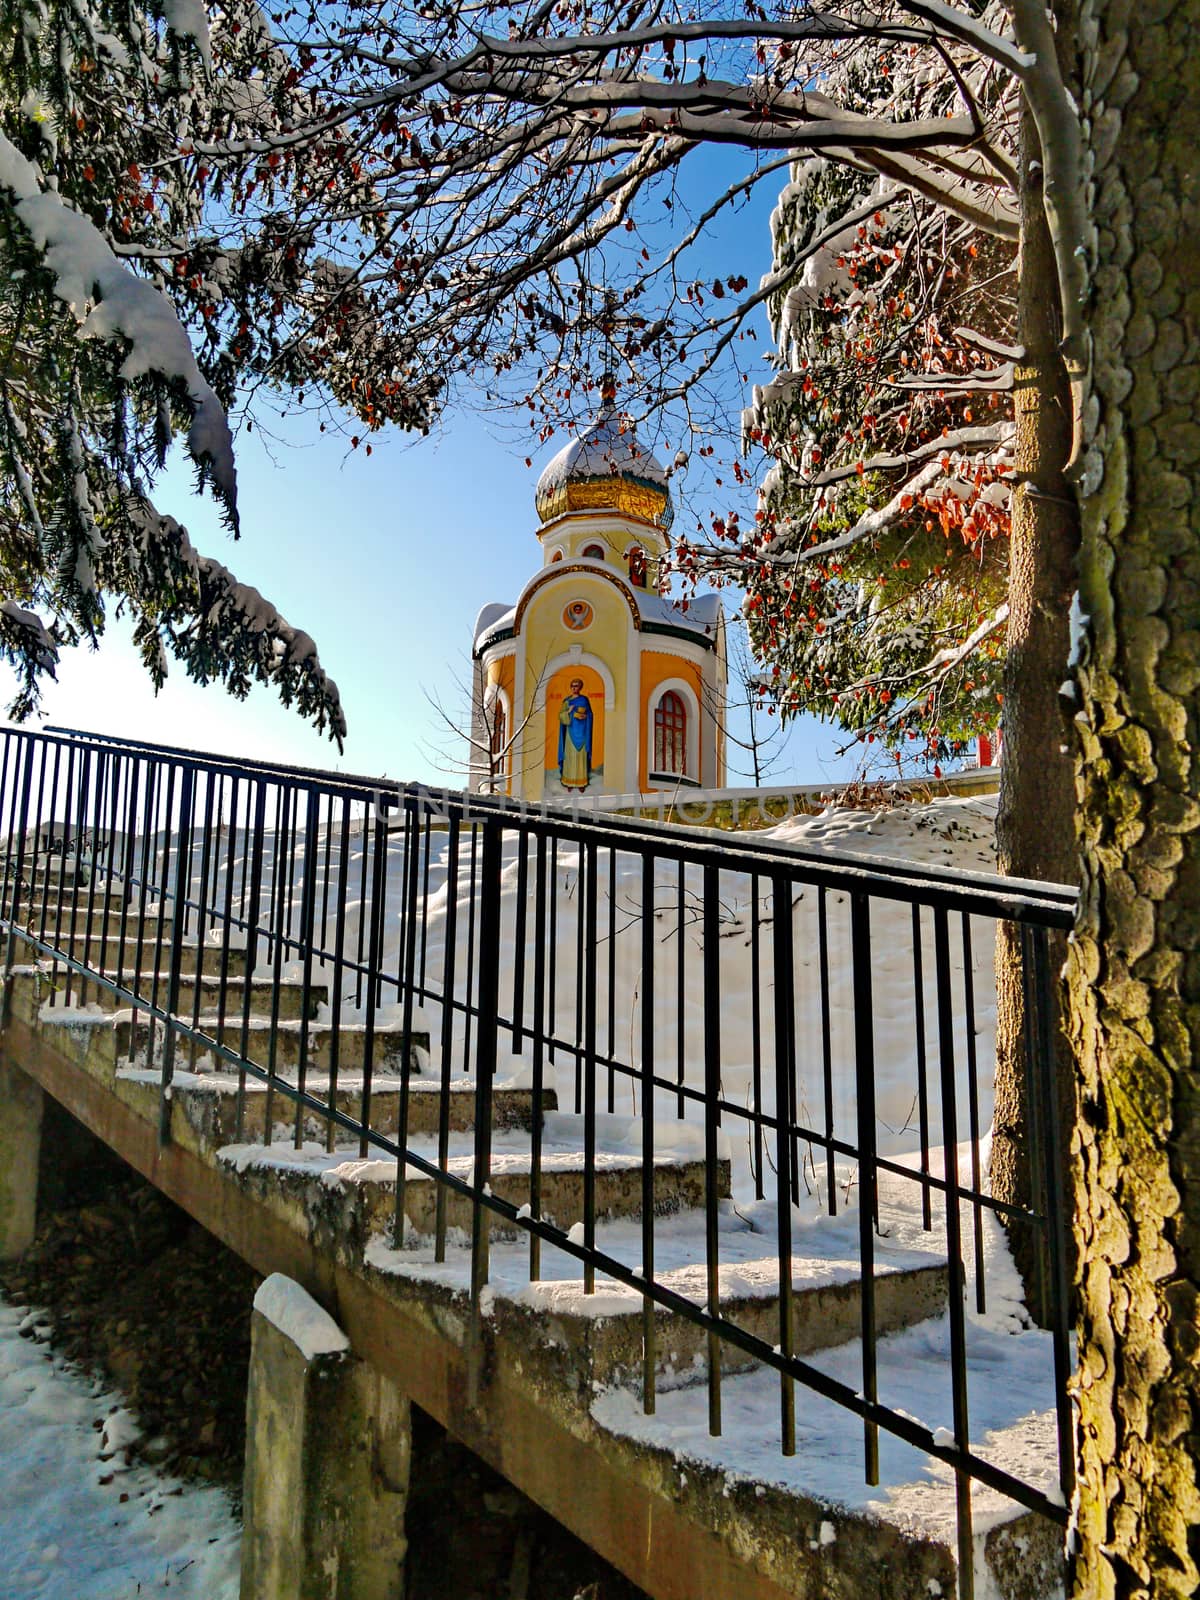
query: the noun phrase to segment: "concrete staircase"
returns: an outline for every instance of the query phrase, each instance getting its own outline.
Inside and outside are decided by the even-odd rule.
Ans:
[[[578,1259],[544,1242],[536,1280],[530,1280],[530,1235],[516,1223],[491,1217],[487,1328],[481,1331],[470,1308],[472,1203],[468,1195],[441,1186],[410,1162],[404,1187],[405,1248],[395,1249],[396,1160],[306,1107],[298,1113],[287,1089],[303,1090],[389,1139],[396,1135],[402,1107],[402,1030],[391,1021],[368,1032],[360,1018],[331,1018],[327,982],[247,978],[244,954],[185,943],[175,1016],[193,1035],[176,1034],[170,1109],[171,1140],[277,1226],[296,1231],[340,1272],[355,1275],[472,1350],[485,1337],[501,1366],[511,1350],[559,1426],[616,1460],[633,1448],[640,1471],[710,1528],[738,1519],[721,1534],[764,1579],[743,1593],[910,1600],[954,1592],[954,1525],[914,1514],[912,1498],[858,1496],[849,1504],[821,1491],[821,1462],[810,1463],[808,1488],[759,1464],[762,1440],[748,1453],[729,1422],[729,1467],[716,1454],[689,1456],[669,1430],[630,1424],[636,1447],[612,1424],[622,1389],[641,1399],[645,1383],[646,1301],[633,1287],[600,1275],[595,1294],[585,1293]],[[93,969],[85,978],[27,946],[12,977],[8,1007],[57,1058],[72,1064],[139,1118],[157,1123],[166,1026],[144,1007],[165,1007],[171,919],[138,919],[98,884],[33,900],[30,929]],[[498,1081],[492,1091],[491,1193],[577,1237],[584,1215],[585,1173],[579,1118],[560,1112],[551,1086],[536,1100],[527,1083]],[[682,1126],[654,1162],[655,1277],[702,1308],[709,1297],[704,1145]],[[443,1071],[431,1054],[441,1017],[427,1011],[413,1030],[407,1098],[408,1149],[470,1185],[474,1166],[475,1081]],[[778,1346],[781,1315],[776,1240],[732,1203],[728,1158],[717,1169],[720,1315],[750,1334]],[[600,1117],[594,1180],[596,1245],[637,1273],[641,1269],[644,1222],[640,1123]],[[860,1332],[861,1296],[854,1265],[808,1242],[792,1259],[792,1349],[805,1358],[849,1344]],[[1004,1600],[1037,1600],[1054,1592],[1060,1536],[1051,1523],[989,1502],[992,1531],[981,1539],[977,1565]],[[878,1333],[896,1334],[941,1317],[947,1296],[947,1266],[934,1247],[891,1249],[881,1240],[874,1290]],[[673,1394],[705,1384],[708,1337],[702,1326],[659,1306],[653,1313],[653,1386]],[[779,1382],[747,1353],[726,1342],[720,1356],[727,1415],[737,1414],[742,1383]],[[242,1052],[248,1062],[277,1076],[273,1085],[237,1069]],[[96,977],[135,991],[144,1006],[135,1008]],[[369,1096],[363,1075],[368,1050],[373,1063]],[[843,1412],[847,1433],[861,1434],[861,1424]]]

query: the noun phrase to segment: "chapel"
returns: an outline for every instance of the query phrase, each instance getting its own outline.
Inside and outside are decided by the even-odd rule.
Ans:
[[[554,457],[539,477],[535,498],[542,563],[514,604],[485,604],[475,624],[472,786],[535,802],[560,802],[581,794],[639,794],[724,786],[725,631],[720,597],[710,594],[671,599],[666,561],[673,510],[667,473],[651,451],[640,446],[629,418],[607,403],[593,422]]]

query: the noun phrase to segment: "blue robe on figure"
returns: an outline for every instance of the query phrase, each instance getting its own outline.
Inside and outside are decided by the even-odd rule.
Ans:
[[[569,788],[584,788],[590,779],[592,762],[593,715],[587,695],[578,694],[564,697],[560,714],[560,726],[558,746],[558,763],[563,784]]]

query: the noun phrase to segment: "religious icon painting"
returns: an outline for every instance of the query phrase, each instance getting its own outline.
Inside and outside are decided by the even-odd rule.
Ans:
[[[570,631],[576,632],[583,631],[590,626],[593,619],[593,608],[586,601],[575,600],[570,602],[565,606],[562,616],[564,626]]]

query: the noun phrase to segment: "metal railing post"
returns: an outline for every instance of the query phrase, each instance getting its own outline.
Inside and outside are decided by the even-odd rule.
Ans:
[[[483,822],[482,857],[479,878],[479,928],[478,1005],[475,1069],[475,1122],[472,1185],[475,1196],[472,1218],[471,1263],[471,1329],[469,1361],[469,1387],[471,1404],[477,1403],[482,1362],[482,1293],[488,1281],[490,1260],[490,1211],[480,1197],[490,1194],[493,1080],[497,1064],[501,907],[502,825],[493,818]]]
[[[17,862],[10,901],[7,909],[9,922],[6,945],[3,993],[0,1005],[0,1026],[7,1023],[11,998],[17,925],[20,917],[29,798],[32,780],[34,745],[32,739],[26,739],[24,759],[21,771],[19,803],[14,808],[19,820],[16,824],[17,838]],[[11,824],[8,845],[11,860],[12,840],[12,829]]]
[[[192,821],[192,804],[195,774],[191,765],[183,769],[180,802],[173,915],[166,1002],[167,1019],[164,1032],[159,1105],[159,1144],[166,1147],[171,1141],[171,1117],[175,1050],[184,931],[183,906],[187,896],[190,851],[188,847]]]

